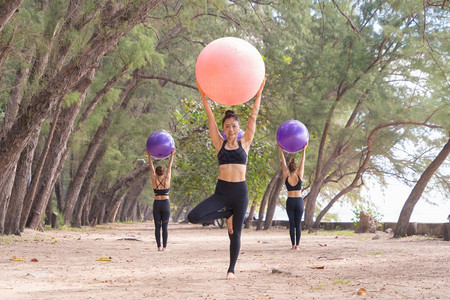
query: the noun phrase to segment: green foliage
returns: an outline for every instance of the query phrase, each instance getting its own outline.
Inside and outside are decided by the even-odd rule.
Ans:
[[[64,99],[63,107],[69,107],[73,104],[79,102],[80,98],[80,93],[76,91],[75,92],[71,92],[67,93]]]
[[[126,38],[121,39],[118,46],[118,55],[123,62],[128,65],[131,70],[138,69],[143,67],[148,64],[154,67],[164,67],[164,56],[160,53],[156,52],[156,40],[154,35],[149,35],[147,28],[142,24],[135,27],[127,34]]]

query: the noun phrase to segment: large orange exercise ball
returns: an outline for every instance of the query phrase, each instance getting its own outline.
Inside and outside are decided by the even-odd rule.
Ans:
[[[233,37],[226,37],[215,40],[210,43],[202,50],[197,59],[195,71],[198,84],[207,96],[215,102],[225,105],[237,105],[245,103],[255,96],[259,89],[265,77],[265,66],[261,55],[255,47],[249,43],[241,39]]]

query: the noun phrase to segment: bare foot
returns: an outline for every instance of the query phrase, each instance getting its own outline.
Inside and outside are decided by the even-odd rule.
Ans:
[[[296,250],[296,246],[294,245],[293,244],[291,250]]]
[[[158,251],[162,251],[164,250],[160,247],[158,247]]]
[[[235,273],[229,272],[228,271],[226,278],[228,280],[233,280],[238,278],[233,274]]]
[[[295,250],[299,250],[298,245],[296,245],[295,248]]]
[[[227,219],[227,223],[228,229],[229,234],[233,234],[234,230],[233,232],[233,215],[232,215]]]
[[[166,251],[166,247],[164,247],[163,246],[162,251]]]

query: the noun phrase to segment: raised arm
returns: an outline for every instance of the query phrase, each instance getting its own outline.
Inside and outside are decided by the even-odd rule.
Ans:
[[[249,150],[256,131],[256,123],[257,117],[259,113],[261,97],[262,93],[265,83],[265,79],[264,79],[257,93],[255,102],[254,103],[252,111],[249,118],[245,132],[241,139],[242,145],[246,152],[248,153]]]
[[[283,179],[287,178],[288,176],[288,171],[286,161],[283,150],[278,144],[279,154],[280,152],[280,158],[282,166]]]
[[[298,170],[298,175],[301,180],[303,180],[304,172],[305,159],[306,149],[308,145],[309,144],[306,144],[302,151],[302,156],[300,166]]]
[[[150,171],[151,179],[153,187],[155,187],[155,181],[156,183],[155,178],[156,178],[155,171],[152,161],[152,158],[149,152],[147,150],[146,152],[147,154],[150,167]]]
[[[174,148],[170,156],[169,162],[166,173],[165,181],[165,185],[168,187],[170,186],[171,174],[172,167],[174,155],[176,151],[175,148]]]
[[[197,85],[202,98],[204,109],[208,119],[208,123],[210,136],[217,153],[219,152],[222,146],[223,140],[223,139],[220,133],[212,111],[207,101],[205,93],[203,91],[197,81]]]

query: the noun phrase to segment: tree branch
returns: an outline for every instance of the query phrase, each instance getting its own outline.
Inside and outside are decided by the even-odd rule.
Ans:
[[[197,87],[192,85],[181,82],[171,79],[167,77],[162,76],[150,75],[138,74],[138,78],[144,79],[148,79],[150,80],[154,79],[167,81],[172,83],[178,85],[190,88],[195,90],[199,89]]]
[[[337,9],[338,9],[341,14],[341,15],[345,17],[349,23],[352,29],[355,33],[357,36],[361,38],[360,32],[356,27],[356,26],[353,22],[340,8],[337,4],[335,0],[332,0],[332,1]]]

